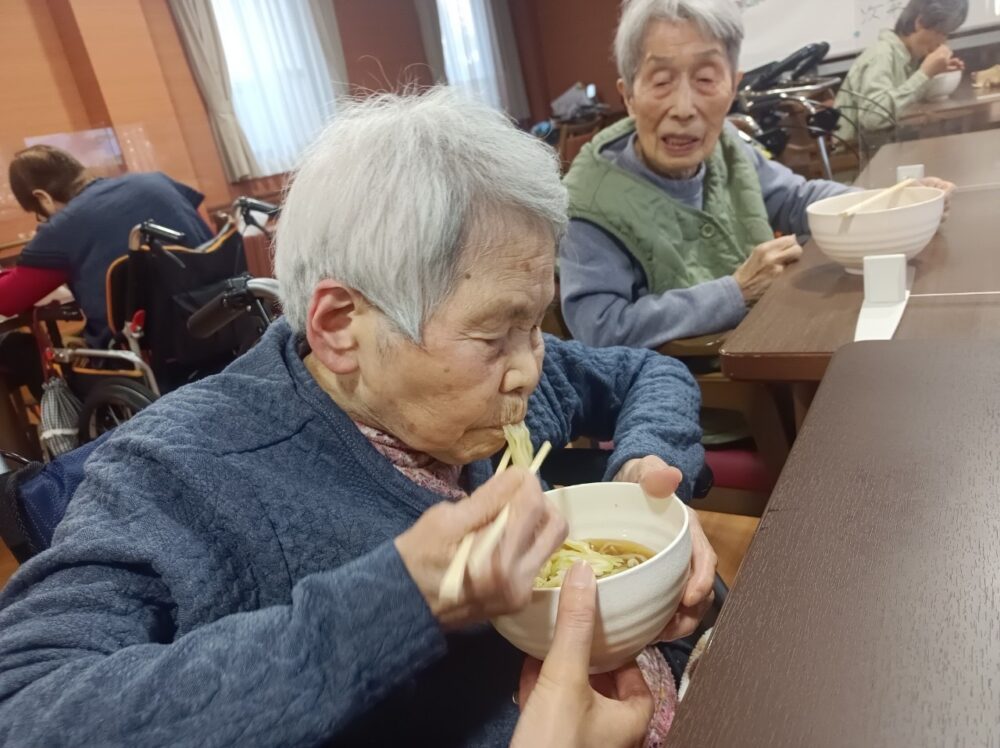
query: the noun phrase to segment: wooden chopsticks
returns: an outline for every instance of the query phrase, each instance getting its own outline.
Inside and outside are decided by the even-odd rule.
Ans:
[[[467,568],[479,568],[487,562],[501,539],[509,517],[509,504],[503,508],[483,534],[482,540],[473,552],[476,531],[469,532],[462,540],[441,581],[438,598],[451,603],[457,602],[460,597]],[[551,450],[551,442],[545,441],[534,457],[528,470],[535,475]],[[505,451],[498,466],[496,473],[502,473],[511,462],[511,451],[509,447]]]
[[[866,199],[846,209],[840,213],[840,217],[850,217],[855,215],[865,208],[871,205],[882,198],[890,196],[906,188],[915,184],[917,180],[911,178],[900,182],[894,186],[878,192]]]

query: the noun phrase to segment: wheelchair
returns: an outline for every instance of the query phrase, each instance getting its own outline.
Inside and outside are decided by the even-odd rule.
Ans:
[[[730,113],[730,121],[744,133],[758,142],[772,157],[810,177],[834,178],[834,163],[828,141],[835,143],[844,151],[850,151],[857,161],[861,158],[853,145],[840,139],[836,132],[844,113],[833,107],[833,93],[840,85],[840,79],[835,76],[821,76],[816,72],[830,50],[830,45],[824,42],[805,46],[783,59],[749,71],[744,77]]]
[[[257,216],[273,217],[279,208],[252,198],[238,198],[229,219],[213,240],[194,248],[184,247],[184,234],[148,221],[135,227],[130,234],[128,252],[112,264],[106,275],[107,319],[114,338],[109,349],[71,347],[63,340],[57,322],[83,319],[80,309],[72,305],[35,309],[32,325],[47,380],[60,376],[81,403],[78,427],[80,443],[85,444],[126,421],[162,395],[191,382],[220,371],[257,341],[275,314],[276,293],[266,293],[254,301],[254,314],[233,315],[214,327],[209,335],[195,335],[188,331],[188,320],[209,301],[231,288],[235,279],[249,279],[240,227],[254,227],[268,234]]]

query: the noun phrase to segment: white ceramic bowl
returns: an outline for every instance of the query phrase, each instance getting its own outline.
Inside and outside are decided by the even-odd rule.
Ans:
[[[925,93],[925,99],[930,100],[939,100],[947,98],[956,91],[961,82],[963,74],[962,70],[956,70],[943,73],[932,78]]]
[[[844,210],[869,198],[882,190],[875,190],[846,194],[819,201],[809,206],[807,212],[812,237],[823,253],[852,273],[862,273],[864,256],[904,254],[908,260],[919,254],[928,244],[940,226],[944,205],[944,192],[937,188],[913,186],[886,197],[850,217],[840,217]]]
[[[676,496],[666,500],[648,498],[637,484],[613,482],[573,486],[550,491],[546,494],[565,516],[569,527],[569,537],[575,539],[625,539],[642,544],[656,552],[654,557],[627,571],[597,581],[599,616],[591,652],[591,673],[607,672],[628,662],[657,637],[677,609],[688,577],[691,557],[688,510]],[[522,651],[543,660],[553,639],[559,589],[537,589],[527,607],[515,614],[494,619],[493,624],[500,634]]]

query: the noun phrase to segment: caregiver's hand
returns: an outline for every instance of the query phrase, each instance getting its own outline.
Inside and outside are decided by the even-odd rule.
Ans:
[[[670,641],[687,636],[694,632],[714,600],[713,587],[717,563],[717,557],[702,528],[696,512],[689,509],[689,525],[692,544],[691,574],[684,591],[680,607],[659,637],[664,641]],[[648,456],[641,459],[627,461],[614,480],[639,483],[650,497],[667,498],[674,493],[681,480],[681,471],[667,465],[660,457]]]
[[[534,579],[543,564],[568,535],[566,521],[544,496],[537,478],[521,468],[511,468],[487,482],[467,499],[457,502],[442,502],[429,509],[412,527],[397,538],[395,544],[406,567],[434,615],[444,627],[457,627],[518,610],[530,601]],[[508,502],[511,508],[505,531],[489,562],[481,569],[467,569],[462,595],[457,603],[448,603],[437,598],[441,580],[460,543],[468,532],[485,529]]]
[[[653,699],[635,662],[616,671],[591,679],[587,673],[596,615],[596,580],[589,564],[578,562],[567,575],[561,588],[554,640],[545,663],[527,657],[522,672],[518,700],[523,709],[511,743],[512,748],[543,746],[549,748],[622,748],[642,745],[653,710]]]

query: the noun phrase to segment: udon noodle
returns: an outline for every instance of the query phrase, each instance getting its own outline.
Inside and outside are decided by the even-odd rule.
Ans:
[[[597,578],[608,577],[635,567],[655,555],[653,551],[640,544],[624,540],[593,539],[587,540],[567,540],[547,561],[536,578],[534,586],[538,588],[556,588],[561,586],[564,576],[577,561],[585,561],[592,567]]]
[[[527,469],[531,464],[534,456],[534,451],[529,430],[523,422],[518,424],[502,426],[510,454],[510,464]]]
[[[561,586],[564,575],[577,561],[582,560],[590,564],[597,578],[610,576],[632,568],[653,556],[654,552],[644,546],[630,541],[597,539],[585,540],[567,540],[545,563],[535,580],[535,588],[556,588]],[[526,468],[533,463],[534,452],[529,431],[524,423],[503,427],[508,446],[510,464]],[[547,443],[539,453],[547,452]]]

